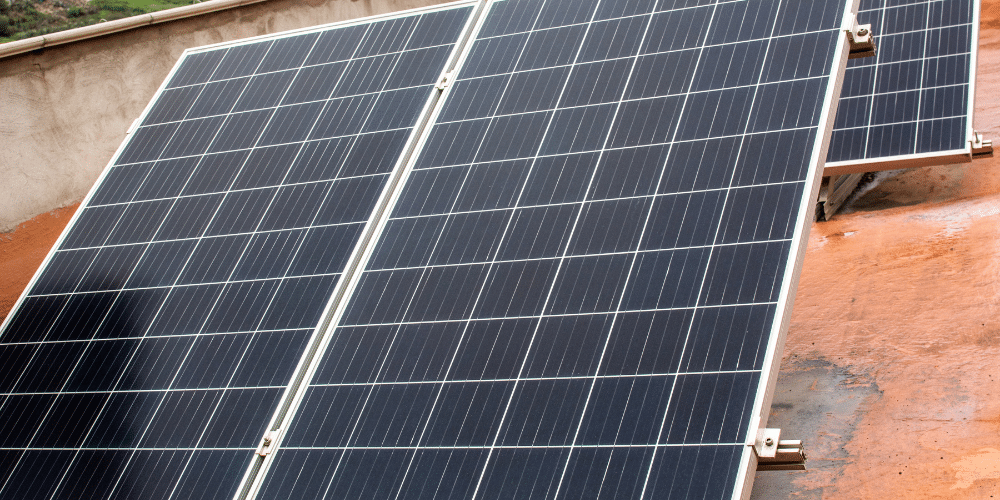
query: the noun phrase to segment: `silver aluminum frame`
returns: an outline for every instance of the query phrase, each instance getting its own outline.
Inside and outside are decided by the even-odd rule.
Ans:
[[[973,154],[971,141],[975,139],[974,118],[981,6],[981,0],[973,0],[972,31],[970,37],[970,56],[969,89],[967,99],[967,115],[965,147],[961,149],[924,153],[919,153],[826,163],[823,173],[824,176],[913,168],[931,166],[946,165],[973,162]]]
[[[860,0],[846,0],[845,12],[841,27],[840,41],[833,56],[830,78],[825,97],[826,105],[821,115],[811,158],[811,167],[805,181],[806,193],[800,200],[797,222],[793,233],[792,242],[768,342],[744,448],[740,463],[740,471],[733,493],[733,500],[749,500],[757,468],[757,458],[755,447],[758,430],[766,428],[795,296],[808,244],[809,234],[813,221],[816,200],[822,183],[824,164],[830,145],[850,48],[848,33],[852,30]]]
[[[823,176],[833,176],[850,174],[913,168],[973,162],[971,146],[965,149],[875,158],[867,160],[858,160],[827,163],[823,172]]]

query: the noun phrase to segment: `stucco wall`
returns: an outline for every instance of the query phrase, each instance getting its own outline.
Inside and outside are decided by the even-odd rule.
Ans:
[[[12,230],[16,225],[37,215],[78,201],[84,196],[122,141],[127,129],[144,108],[182,52],[187,48],[377,14],[442,3],[447,0],[270,0],[265,2],[235,9],[143,28],[0,60],[0,198],[0,232]]]

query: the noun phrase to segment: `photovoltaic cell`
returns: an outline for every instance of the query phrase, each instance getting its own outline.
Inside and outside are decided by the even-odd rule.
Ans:
[[[470,15],[468,4],[193,51],[185,55],[88,200],[0,334],[0,418],[6,430],[0,441],[0,498],[94,498],[101,499],[232,498],[359,238]]]
[[[491,3],[431,129],[349,298],[262,484],[260,498],[733,498],[749,464],[747,441],[769,366],[764,363],[779,331],[808,219],[827,122],[844,43],[841,23],[850,2],[724,1],[505,0]]]
[[[870,23],[877,38],[877,56],[849,61],[828,160],[832,165],[854,163],[859,164],[905,160],[916,155],[928,157],[969,153],[969,141],[972,133],[972,94],[978,13],[977,0],[890,1],[886,0],[862,0],[858,18],[860,23]]]

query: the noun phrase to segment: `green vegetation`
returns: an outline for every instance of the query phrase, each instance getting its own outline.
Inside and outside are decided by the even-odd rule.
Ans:
[[[13,41],[98,23],[194,3],[199,0],[92,0],[88,2],[83,0],[0,0],[0,43]]]

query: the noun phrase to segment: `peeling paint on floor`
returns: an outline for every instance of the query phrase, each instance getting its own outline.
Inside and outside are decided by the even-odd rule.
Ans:
[[[1000,209],[999,160],[964,167],[963,180],[970,188],[954,187],[955,197],[869,212],[856,211],[814,226],[793,313],[770,426],[787,428],[785,439],[804,439],[809,471],[784,474],[787,487],[775,494],[754,498],[868,499],[882,497],[914,499],[981,499],[1000,494],[1000,480],[986,476],[966,488],[951,489],[958,480],[952,465],[987,448],[1000,449],[1000,389],[994,367],[1000,356]],[[907,184],[892,196],[912,199],[927,191],[915,186],[938,181],[934,168],[911,171],[900,176]],[[851,394],[848,383],[837,379],[850,376],[878,393]],[[796,417],[795,408],[827,408],[814,422]],[[809,376],[818,378],[817,391],[800,390]],[[844,402],[853,403],[851,396],[862,399],[854,413]],[[757,484],[776,482],[765,473],[760,473]],[[814,363],[827,363],[823,377]],[[981,192],[993,182],[994,192]],[[872,191],[889,189],[884,184]]]
[[[810,499],[822,499],[825,485],[834,483],[843,475],[845,466],[850,459],[850,454],[845,447],[852,439],[864,412],[879,400],[881,393],[873,377],[864,373],[856,373],[849,367],[835,365],[821,356],[813,357],[792,356],[782,367],[767,426],[782,429],[781,439],[799,439],[807,437],[806,448],[808,471],[774,472],[759,473],[754,484],[752,500],[761,500],[781,498]]]
[[[1000,479],[1000,450],[989,448],[981,450],[978,454],[966,457],[950,465],[956,472],[956,478],[959,480],[950,489],[966,489],[970,487],[977,481],[994,479]]]

